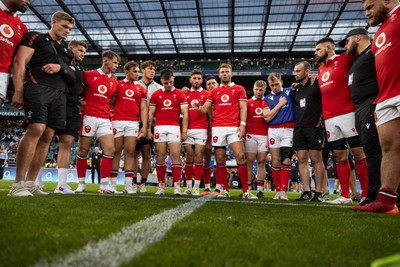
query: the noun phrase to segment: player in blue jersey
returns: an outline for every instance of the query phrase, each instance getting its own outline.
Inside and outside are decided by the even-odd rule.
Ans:
[[[268,77],[267,81],[271,89],[271,93],[264,97],[263,113],[263,117],[269,124],[268,136],[269,138],[269,150],[272,157],[272,174],[276,190],[276,194],[274,199],[288,200],[286,192],[291,173],[291,160],[293,152],[292,148],[293,138],[293,133],[296,111],[291,88],[282,88],[283,82],[280,74],[272,73]]]

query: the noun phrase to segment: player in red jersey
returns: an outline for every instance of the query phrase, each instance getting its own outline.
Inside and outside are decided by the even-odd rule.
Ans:
[[[188,131],[187,139],[183,142],[185,153],[186,162],[185,165],[185,173],[187,188],[182,194],[189,195],[200,196],[199,188],[203,172],[203,160],[205,147],[207,139],[208,125],[208,115],[200,113],[193,107],[193,103],[199,102],[201,106],[206,102],[208,95],[208,91],[204,90],[201,86],[203,82],[203,74],[201,70],[197,69],[192,71],[189,80],[192,86],[186,94],[188,105],[189,114]],[[194,173],[195,183],[192,189],[192,179]]]
[[[182,173],[182,164],[180,156],[181,145],[181,141],[187,139],[188,123],[188,108],[186,96],[183,91],[174,87],[174,80],[173,71],[169,69],[164,69],[160,74],[160,79],[163,87],[152,94],[150,100],[148,130],[147,134],[152,137],[151,128],[154,119],[155,119],[154,130],[154,140],[157,153],[156,166],[159,188],[155,195],[165,195],[165,179],[166,167],[165,162],[167,154],[167,148],[169,148],[170,156],[172,160],[172,172],[174,183],[174,195],[182,195],[180,185],[180,181]],[[182,113],[182,132],[180,125],[180,113]]]
[[[0,80],[0,107],[1,107],[6,97],[9,80],[9,74],[15,51],[18,45],[27,31],[27,27],[22,22],[16,14],[17,11],[24,13],[28,10],[30,2],[29,0],[4,0],[0,2],[0,26],[1,24],[0,33]]]
[[[211,192],[211,177],[212,169],[210,165],[211,161],[212,150],[211,133],[211,128],[212,112],[209,112],[209,119],[207,137],[207,141],[205,147],[203,165],[203,176],[205,189],[201,194],[200,192],[200,196],[209,195]],[[217,80],[214,76],[210,76],[205,79],[206,87],[207,91],[209,92],[218,87],[219,86]]]
[[[147,109],[147,93],[143,87],[137,82],[139,77],[139,66],[135,61],[131,61],[125,64],[124,69],[126,76],[124,80],[118,81],[119,85],[118,89],[111,102],[111,104],[115,102],[113,111],[112,122],[114,137],[115,150],[111,175],[111,184],[116,186],[119,164],[123,147],[125,158],[124,162],[125,180],[125,187],[124,192],[131,194],[136,193],[132,187],[132,183],[134,175],[134,156],[137,140],[141,138],[146,138],[148,114]],[[142,129],[139,129],[139,116],[143,124]]]
[[[217,184],[214,195],[220,197],[229,197],[229,187],[227,181],[226,156],[226,146],[229,145],[233,151],[237,164],[238,175],[241,180],[243,193],[241,197],[246,198],[253,199],[258,198],[249,192],[247,183],[248,179],[247,164],[245,157],[245,150],[243,140],[245,136],[245,131],[247,116],[247,96],[244,88],[231,82],[232,76],[232,66],[229,64],[221,64],[218,70],[221,81],[221,85],[209,93],[208,99],[202,107],[196,102],[193,106],[203,113],[208,113],[213,106],[212,131],[212,143],[215,148],[215,155],[217,164],[216,175]]]
[[[328,143],[333,149],[336,160],[336,165],[338,176],[342,189],[341,196],[334,200],[326,202],[332,204],[351,204],[350,191],[349,187],[350,167],[348,160],[348,144],[354,156],[359,179],[362,190],[362,197],[366,197],[368,190],[368,175],[366,159],[364,152],[355,127],[355,107],[352,101],[347,77],[349,68],[356,57],[350,56],[346,53],[339,55],[335,55],[335,46],[334,41],[327,37],[320,40],[316,43],[315,56],[318,63],[322,63],[318,70],[318,81],[322,97],[322,113],[326,129]]]
[[[265,177],[266,173],[265,166],[267,154],[268,138],[268,124],[263,117],[263,99],[267,86],[266,81],[259,80],[254,83],[253,90],[254,96],[247,101],[247,119],[246,140],[245,145],[247,164],[248,169],[249,187],[252,184],[253,168],[254,161],[257,160],[257,197],[264,198],[264,192],[263,194]]]
[[[83,119],[80,131],[78,155],[77,154],[76,164],[79,182],[78,188],[75,191],[75,193],[81,193],[85,191],[85,180],[87,165],[87,157],[93,137],[96,137],[100,143],[103,150],[103,156],[100,163],[101,175],[101,184],[98,192],[102,194],[112,194],[116,192],[116,186],[109,186],[113,156],[115,151],[113,133],[110,118],[110,101],[112,96],[118,88],[118,82],[110,76],[116,71],[120,60],[120,56],[109,50],[102,52],[102,57],[103,63],[102,67],[96,70],[86,71],[84,73],[83,83],[86,87],[84,99],[86,103],[82,110]]]
[[[398,49],[400,48],[400,37],[399,33],[400,21],[400,6],[397,0],[378,1],[374,0],[363,0],[363,6],[369,21],[370,26],[374,27],[381,24],[375,35],[372,45],[372,51],[375,56],[375,62],[379,92],[376,102],[375,117],[380,143],[382,150],[381,177],[381,182],[382,186],[378,193],[377,200],[366,205],[353,207],[353,210],[369,212],[399,214],[396,204],[399,195],[396,192],[400,183],[400,130],[400,81],[399,83],[400,70]]]

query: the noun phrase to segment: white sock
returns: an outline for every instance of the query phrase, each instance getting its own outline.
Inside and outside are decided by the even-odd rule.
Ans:
[[[67,184],[67,179],[68,169],[66,168],[59,168],[58,171],[58,186],[63,186]]]
[[[189,190],[192,189],[192,180],[188,180],[186,181],[187,187]]]
[[[85,178],[80,178],[82,177],[78,178],[80,184],[85,184]]]
[[[115,177],[111,178],[109,178],[109,179],[111,183],[111,185],[117,185],[117,178]]]
[[[174,182],[174,186],[175,190],[176,188],[180,188],[180,182]]]
[[[132,185],[133,178],[125,178],[125,185],[127,186],[128,185]]]
[[[210,186],[210,184],[205,184],[205,189],[211,189]]]
[[[195,188],[199,188],[200,184],[200,181],[199,180],[195,180],[194,187]]]
[[[264,187],[262,186],[257,186],[257,191],[259,191],[263,192],[264,191]]]
[[[44,167],[41,167],[36,178],[35,183],[41,187],[43,187],[42,176],[42,172],[43,174]]]

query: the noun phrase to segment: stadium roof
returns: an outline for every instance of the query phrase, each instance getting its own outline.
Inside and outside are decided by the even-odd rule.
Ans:
[[[350,29],[357,27],[369,27],[360,0],[331,1],[321,0],[157,0],[31,0],[32,9],[20,16],[30,30],[46,32],[50,28],[51,15],[56,11],[63,10],[73,15],[76,20],[76,25],[68,40],[77,39],[86,40],[90,46],[88,55],[96,55],[109,48],[124,56],[137,57],[158,57],[167,55],[171,57],[181,57],[240,56],[256,55],[261,56],[312,55],[316,41],[328,35],[336,41],[341,40]],[[371,35],[375,32],[376,28],[369,28]]]

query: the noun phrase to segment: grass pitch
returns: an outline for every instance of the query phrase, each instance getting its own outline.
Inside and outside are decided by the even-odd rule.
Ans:
[[[369,266],[374,260],[395,254],[400,251],[400,216],[358,213],[352,211],[349,206],[334,206],[326,204],[300,203],[293,201],[300,193],[289,193],[289,201],[272,201],[273,193],[266,193],[266,199],[252,200],[243,200],[238,197],[240,191],[232,190],[230,199],[212,199],[197,209],[190,215],[175,223],[159,242],[155,242],[123,266]],[[166,197],[153,196],[157,187],[148,187],[148,194],[104,196],[95,194],[98,185],[87,185],[88,194],[74,195],[61,195],[55,194],[25,198],[13,198],[6,195],[13,182],[0,180],[0,266],[31,266],[46,260],[64,257],[88,244],[96,244],[101,240],[106,240],[110,234],[120,232],[123,227],[129,226],[164,211],[173,209],[182,204],[189,202],[195,198],[172,196],[172,188],[168,188]],[[47,191],[54,190],[56,183],[49,183],[44,186]],[[118,252],[114,255],[102,255],[98,257],[119,257]],[[158,230],[156,225],[154,231]]]

